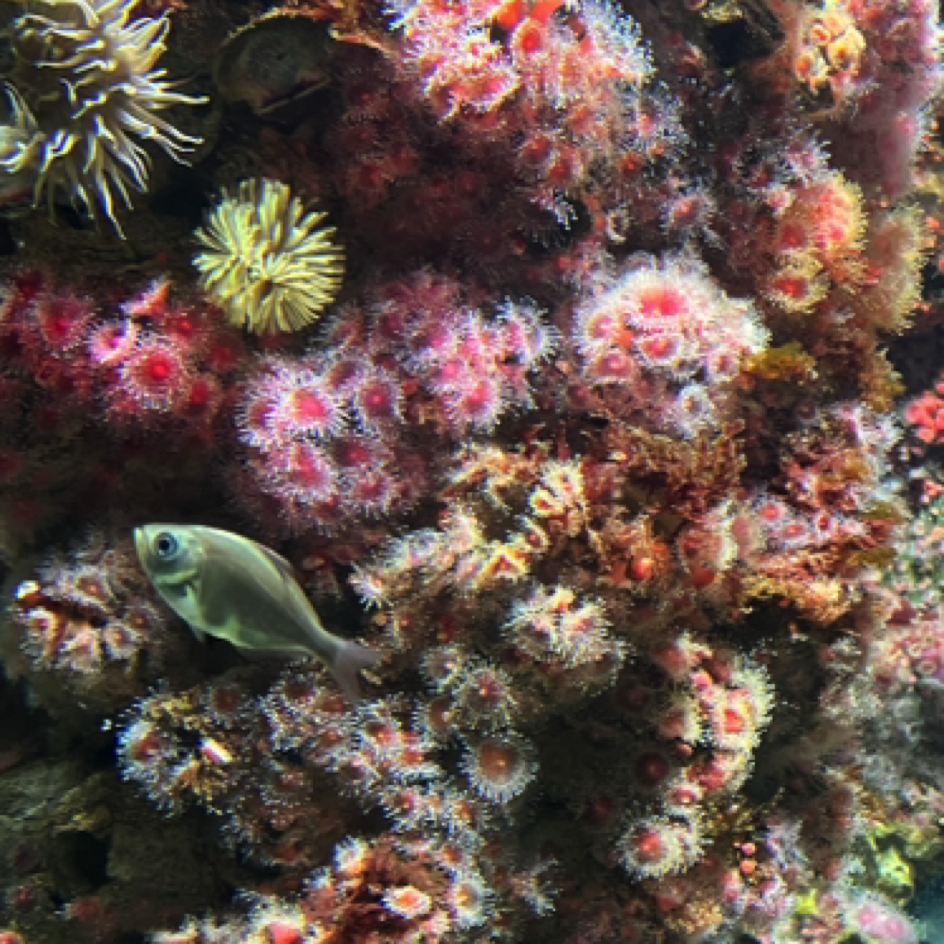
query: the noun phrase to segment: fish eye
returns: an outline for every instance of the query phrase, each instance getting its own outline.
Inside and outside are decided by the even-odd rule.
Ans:
[[[161,532],[156,537],[154,543],[155,549],[159,557],[163,559],[167,559],[175,554],[178,548],[178,541],[170,532]]]

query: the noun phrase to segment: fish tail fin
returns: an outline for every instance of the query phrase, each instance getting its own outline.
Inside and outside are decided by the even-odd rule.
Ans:
[[[357,704],[360,700],[360,693],[357,675],[361,670],[371,668],[379,662],[381,657],[379,653],[371,649],[356,643],[345,641],[340,644],[330,667],[333,676],[344,693],[353,704]]]

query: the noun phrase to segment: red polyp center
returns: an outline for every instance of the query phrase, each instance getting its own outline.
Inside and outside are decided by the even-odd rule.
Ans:
[[[630,568],[630,574],[634,580],[649,580],[655,574],[656,565],[654,559],[650,557],[633,558]]]
[[[331,406],[322,395],[316,392],[308,390],[300,390],[292,394],[291,401],[291,413],[296,420],[306,422],[320,422],[331,417]]]
[[[647,753],[640,756],[634,766],[635,773],[639,781],[646,786],[654,787],[663,782],[670,772],[670,766],[668,762],[662,755],[654,753]]]
[[[731,708],[726,708],[724,712],[723,726],[726,733],[736,734],[743,733],[746,727],[746,722],[744,717],[738,710]]]
[[[690,662],[682,648],[676,645],[670,645],[656,650],[653,655],[656,662],[668,673],[674,675],[678,675],[688,670],[690,666]]]
[[[779,244],[782,249],[795,249],[802,248],[807,242],[807,234],[805,229],[799,224],[793,223],[782,226],[779,235]]]
[[[194,382],[191,388],[190,395],[190,402],[192,406],[204,406],[211,401],[211,388],[208,382],[204,378]]]
[[[661,360],[674,354],[677,346],[675,339],[667,336],[653,338],[647,339],[641,344],[641,348],[644,354],[655,359]]]
[[[39,271],[33,270],[19,275],[13,281],[21,302],[27,304],[33,301],[42,288],[44,279],[42,275]]]
[[[586,335],[595,340],[607,340],[614,333],[619,320],[617,314],[607,311],[595,313],[592,317],[587,319],[586,326]]]
[[[398,811],[403,814],[411,814],[420,809],[421,805],[420,799],[413,790],[405,789],[393,794],[391,798],[391,804]]]
[[[357,174],[358,186],[366,191],[370,191],[384,185],[386,182],[387,175],[382,164],[364,160],[357,168]]]
[[[835,223],[821,228],[817,235],[816,242],[818,249],[825,252],[836,246],[843,244],[847,238],[847,229],[840,224]]]
[[[292,680],[285,684],[284,690],[286,699],[290,702],[303,701],[313,696],[316,690],[309,681]]]
[[[712,584],[717,576],[717,572],[711,568],[701,565],[696,565],[691,568],[690,575],[692,585],[697,589],[702,589]]]
[[[89,574],[78,577],[75,582],[75,585],[78,590],[88,596],[102,600],[108,600],[108,591],[101,580],[95,575]]]
[[[390,745],[399,740],[400,734],[397,728],[390,724],[380,721],[373,721],[364,726],[364,733],[373,740],[382,745]]]
[[[304,487],[312,489],[323,489],[329,487],[331,482],[330,467],[324,457],[311,451],[303,446],[299,445],[293,451],[291,459],[291,477]]]
[[[474,907],[478,904],[480,896],[475,886],[468,883],[462,883],[456,885],[453,892],[453,899],[461,908],[470,909]]]
[[[419,747],[409,747],[401,752],[400,759],[401,764],[407,767],[415,767],[424,764],[426,760],[426,755]]]
[[[428,707],[426,715],[427,720],[430,727],[437,732],[442,733],[451,729],[452,717],[452,708],[447,698],[438,698],[431,701]]]
[[[403,314],[397,310],[383,312],[379,315],[374,326],[374,332],[379,335],[387,339],[395,341],[402,338],[406,330],[405,325],[405,320]]]
[[[454,383],[462,374],[463,370],[463,366],[460,362],[454,361],[443,365],[439,372],[439,376],[440,382],[447,383]]]
[[[445,680],[456,670],[459,664],[458,658],[454,654],[438,653],[427,665],[427,671],[434,680]]]
[[[159,753],[161,746],[161,740],[157,733],[152,731],[145,734],[134,742],[131,746],[129,753],[133,760],[139,762],[147,762]]]
[[[707,535],[690,531],[683,535],[679,543],[680,550],[686,558],[691,559],[695,557],[706,550],[710,543]]]
[[[373,457],[371,449],[364,444],[356,441],[347,440],[337,442],[335,449],[335,456],[339,464],[348,468],[359,466],[369,466]]]
[[[544,163],[549,157],[552,151],[552,145],[550,141],[542,136],[535,136],[525,142],[519,150],[519,154],[524,162],[533,165]]]
[[[634,839],[635,854],[638,859],[648,862],[654,862],[664,857],[665,853],[665,846],[658,831],[650,829],[644,829],[637,833]]]
[[[783,507],[773,502],[764,502],[757,511],[761,519],[767,522],[773,522],[781,520],[785,514]]]
[[[193,321],[189,318],[182,318],[173,322],[173,329],[175,333],[182,337],[190,338],[195,334],[195,326]]]
[[[347,93],[348,100],[352,106],[363,107],[369,104],[373,101],[376,94],[375,87],[366,81],[360,84],[353,84],[348,88]]]
[[[428,909],[428,900],[425,895],[417,890],[410,888],[401,888],[395,890],[393,893],[397,907],[404,915],[414,915],[425,914]]]
[[[147,360],[144,366],[143,375],[150,382],[156,385],[162,386],[167,384],[173,376],[175,366],[173,360],[169,356],[162,354],[153,354]]]
[[[790,522],[781,529],[781,533],[783,537],[789,540],[802,540],[807,534],[807,527],[801,522]]]
[[[213,707],[217,710],[226,713],[230,713],[236,710],[244,700],[243,695],[238,689],[224,688],[213,689],[211,699]]]
[[[732,775],[731,771],[727,769],[719,759],[715,758],[698,766],[689,767],[689,776],[702,786],[707,791],[714,791],[722,789],[729,781]]]
[[[70,322],[68,318],[63,315],[59,315],[49,319],[45,325],[47,337],[53,342],[60,342],[66,339],[69,332]]]
[[[381,386],[375,386],[365,391],[363,395],[363,402],[365,410],[372,416],[388,415],[392,410],[392,401],[388,390]]]
[[[474,410],[480,410],[487,406],[489,399],[489,390],[488,386],[484,381],[480,381],[471,388],[463,397],[463,401],[467,408]]]
[[[208,356],[208,361],[212,370],[216,371],[225,372],[231,370],[235,365],[238,358],[238,353],[234,346],[224,342],[219,342],[212,347]]]
[[[494,741],[489,741],[480,746],[478,750],[478,765],[484,777],[494,783],[506,783],[512,780],[518,765],[518,753],[513,746]]]
[[[603,358],[600,363],[605,373],[612,375],[616,375],[628,373],[630,367],[628,359],[622,354],[614,352]]]
[[[295,927],[279,921],[274,921],[265,926],[264,933],[267,944],[302,944],[303,936],[300,930]]]
[[[644,290],[639,296],[638,303],[639,310],[643,315],[661,317],[675,317],[683,313],[687,308],[685,300],[679,292],[669,286],[653,286]]]
[[[774,288],[783,295],[796,300],[800,300],[806,296],[809,292],[809,286],[806,279],[796,276],[783,276],[774,280]]]
[[[389,490],[389,484],[387,479],[383,476],[378,475],[371,478],[359,482],[354,490],[354,499],[361,502],[371,502],[383,499]]]
[[[40,318],[43,334],[48,343],[53,346],[58,346],[69,343],[74,340],[85,321],[87,311],[80,301],[67,298],[60,298],[47,301],[41,308]]]
[[[524,55],[533,55],[544,50],[545,44],[545,36],[544,31],[537,22],[527,19],[516,29],[514,40],[516,46]]]
[[[476,688],[476,698],[484,707],[494,708],[501,704],[504,694],[504,690],[502,684],[496,679],[487,676],[479,679]]]
[[[417,335],[413,345],[417,351],[427,350],[440,355],[447,353],[453,342],[453,334],[441,325],[433,325]]]

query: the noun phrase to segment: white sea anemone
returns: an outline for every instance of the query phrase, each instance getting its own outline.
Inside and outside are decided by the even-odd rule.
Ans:
[[[165,79],[166,70],[154,68],[163,51],[170,24],[166,16],[130,18],[136,0],[35,0],[12,24],[12,40],[17,62],[7,89],[11,117],[0,129],[0,168],[17,179],[32,174],[34,205],[44,198],[51,206],[56,195],[64,193],[91,217],[103,215],[121,232],[115,216],[115,194],[130,208],[129,187],[146,192],[151,159],[140,142],[152,141],[180,163],[202,140],[182,133],[158,114],[174,104],[199,104],[206,100],[173,91],[174,83]]]

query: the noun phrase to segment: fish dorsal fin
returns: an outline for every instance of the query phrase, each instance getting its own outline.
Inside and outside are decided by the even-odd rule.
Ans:
[[[291,562],[271,549],[257,542],[253,542],[258,550],[287,578],[293,581],[298,581],[298,574]]]
[[[270,548],[257,542],[253,542],[257,548],[263,555],[276,569],[285,583],[290,594],[304,601],[306,608],[310,609],[311,605],[301,586],[301,579],[297,570],[291,562]],[[320,627],[320,622],[315,611],[310,610],[316,621]]]

